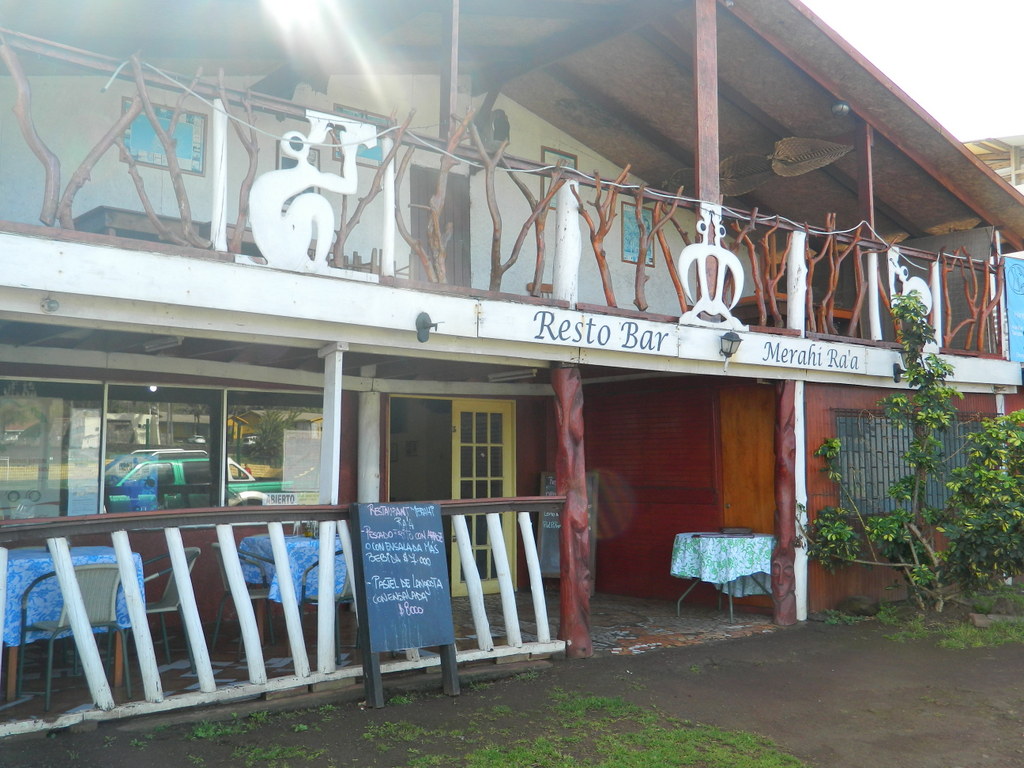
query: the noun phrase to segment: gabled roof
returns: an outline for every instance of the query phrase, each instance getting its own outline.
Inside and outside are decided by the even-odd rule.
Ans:
[[[1000,227],[1011,243],[1024,248],[1024,198],[976,158],[880,72],[797,0],[726,0],[718,5],[719,123],[721,157],[768,154],[782,137],[802,137],[855,145],[859,120],[872,127],[876,229],[886,238],[922,237],[988,224]],[[460,71],[470,78],[475,96],[498,90],[622,167],[628,164],[648,185],[673,190],[682,182],[691,195],[695,126],[692,67],[693,3],[670,0],[461,0],[458,36]],[[53,15],[40,4],[24,3],[4,15],[3,26],[113,56],[140,55],[182,72],[192,72],[196,61],[205,61],[208,75],[221,65],[230,73],[251,75],[256,87],[287,89],[301,78],[322,89],[331,75],[365,72],[436,73],[448,58],[449,4],[446,0],[342,0],[329,4],[337,20],[317,19],[312,26],[322,37],[301,36],[301,44],[293,47],[263,13],[258,0],[181,0],[155,24],[150,2],[123,2],[114,14],[102,0],[78,0]],[[852,226],[861,220],[858,192],[858,155],[853,151],[825,168],[794,177],[773,176],[730,203],[822,226],[828,213],[836,213],[838,227]],[[840,99],[852,107],[849,115],[835,116],[831,106]],[[513,145],[516,154],[526,155],[529,149]],[[293,11],[294,24],[305,20]]]

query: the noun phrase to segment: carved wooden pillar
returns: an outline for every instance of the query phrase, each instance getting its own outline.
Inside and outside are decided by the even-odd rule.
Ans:
[[[694,4],[694,37],[693,52],[694,96],[696,112],[695,170],[696,192],[698,198],[703,201],[717,204],[721,202],[719,158],[718,66],[717,49],[717,0],[697,0]]]
[[[593,653],[590,631],[590,597],[592,577],[590,570],[590,537],[585,472],[582,380],[578,367],[561,367],[552,369],[552,384],[555,394],[557,441],[556,469],[556,492],[566,497],[562,520],[560,546],[560,624],[559,637],[567,642],[566,655],[571,658],[591,657]]]
[[[795,382],[788,380],[778,383],[774,442],[776,458],[775,469],[775,511],[774,524],[776,544],[772,557],[771,585],[774,606],[773,621],[780,625],[794,624],[797,620],[797,604],[795,590],[796,495],[795,471],[796,457],[796,411]]]

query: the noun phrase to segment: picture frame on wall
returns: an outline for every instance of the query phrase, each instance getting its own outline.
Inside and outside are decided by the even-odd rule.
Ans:
[[[175,144],[176,160],[182,172],[200,176],[205,175],[206,133],[207,118],[205,114],[181,110],[172,134]],[[135,162],[141,165],[162,168],[168,168],[167,154],[147,114],[143,112],[134,119],[125,131],[123,138],[126,149]],[[164,132],[170,132],[170,124],[175,111],[172,107],[154,105],[153,110]],[[131,99],[122,98],[122,112],[130,110]]]
[[[622,202],[621,207],[622,261],[629,263],[636,264],[639,258],[640,233],[636,217],[636,206],[632,203]],[[641,212],[646,229],[649,233],[653,226],[653,210],[645,206]],[[645,265],[652,268],[655,264],[654,249],[649,245],[645,258]]]
[[[543,166],[557,166],[560,162],[566,167],[576,170],[578,167],[578,156],[558,149],[542,146],[541,149],[541,162]],[[547,192],[547,188],[548,176],[541,176],[541,199]]]

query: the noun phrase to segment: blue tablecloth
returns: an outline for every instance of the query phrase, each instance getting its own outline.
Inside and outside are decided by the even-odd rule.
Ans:
[[[305,570],[319,560],[319,539],[302,536],[284,536],[289,560],[290,572],[295,591],[296,599],[302,599],[302,577]],[[273,561],[273,554],[269,535],[257,535],[243,538],[239,545],[239,551],[251,553]],[[340,594],[345,585],[347,570],[343,554],[338,554],[335,558],[335,595]],[[279,580],[275,565],[271,562],[264,564],[270,581],[269,599],[281,603]],[[307,577],[307,598],[318,596],[319,580],[318,568],[314,568]],[[243,562],[242,566],[243,576],[248,583],[259,584],[261,580],[259,569],[255,566]],[[336,536],[335,551],[341,551],[340,540]]]
[[[14,646],[20,644],[21,619],[21,599],[26,589],[36,578],[54,570],[53,561],[46,547],[12,549],[8,553],[8,564],[6,598],[6,612],[2,640],[5,645]],[[63,605],[63,600],[56,576],[38,584],[32,591],[28,608],[28,623],[58,619]],[[71,547],[71,558],[75,566],[88,564],[117,562],[113,547],[99,546]],[[119,625],[124,629],[131,626],[122,587],[118,589],[117,616]],[[139,554],[133,552],[141,593],[145,601],[142,560]],[[28,634],[27,641],[33,641],[46,635],[34,632]]]
[[[768,534],[698,533],[678,533],[674,543],[670,572],[672,576],[685,579],[696,579],[714,584],[720,590],[735,597],[765,593],[770,582],[771,558],[774,545],[774,537]]]

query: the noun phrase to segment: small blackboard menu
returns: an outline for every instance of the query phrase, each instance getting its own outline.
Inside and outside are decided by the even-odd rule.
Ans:
[[[395,651],[453,644],[454,639],[447,558],[439,505],[411,503],[369,503],[357,505],[358,535],[362,568],[361,586],[365,593],[365,611],[360,614],[360,623],[365,622],[369,630],[369,651]]]
[[[560,577],[560,548],[561,514],[556,511],[545,511],[539,517],[537,534],[541,575],[546,578],[551,577]],[[588,497],[588,509],[590,540],[590,568],[593,575],[596,552],[596,523],[599,475],[596,471],[586,473],[586,485]],[[555,474],[546,472],[541,474],[541,495],[548,496],[557,495]]]

